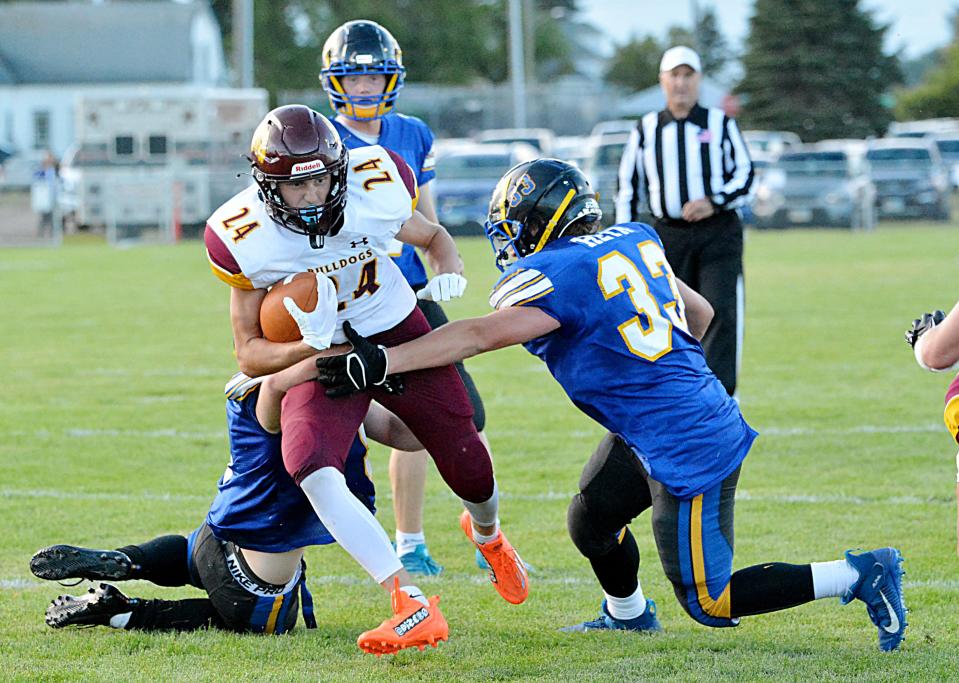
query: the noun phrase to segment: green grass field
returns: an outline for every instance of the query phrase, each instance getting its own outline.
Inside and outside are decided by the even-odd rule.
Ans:
[[[42,622],[46,604],[65,588],[33,578],[27,564],[34,550],[54,542],[114,547],[170,532],[188,533],[202,520],[227,459],[222,388],[233,370],[226,287],[211,276],[200,243],[118,250],[96,243],[73,243],[59,249],[4,250],[0,256],[4,391],[0,419],[0,680],[312,680],[335,681],[397,680],[462,681],[513,680],[954,680],[959,670],[959,563],[955,552],[954,445],[941,424],[942,395],[950,377],[920,372],[901,336],[921,311],[954,303],[959,234],[955,228],[905,224],[866,234],[826,231],[752,232],[746,241],[747,323],[741,394],[744,415],[761,433],[744,469],[737,508],[736,567],[772,560],[800,562],[837,559],[846,548],[896,545],[904,551],[910,626],[901,652],[882,655],[862,604],[824,600],[783,613],[747,618],[737,629],[711,630],[694,623],[678,606],[662,574],[645,514],[632,525],[643,556],[641,576],[645,594],[657,600],[665,631],[662,635],[557,633],[558,627],[596,616],[602,593],[565,531],[565,510],[581,469],[603,431],[574,409],[537,359],[516,348],[469,361],[486,403],[502,499],[501,519],[514,544],[535,568],[529,601],[518,607],[502,602],[473,563],[473,552],[457,526],[458,504],[433,471],[428,486],[426,529],[433,555],[447,568],[442,576],[419,582],[428,593],[439,593],[451,628],[451,641],[436,649],[377,659],[359,652],[354,638],[388,616],[388,598],[341,549],[332,546],[307,552],[320,629],[273,638],[205,632],[172,636],[98,629],[53,631]],[[487,312],[486,296],[496,275],[485,240],[460,240],[471,282],[465,299],[447,307],[451,318]],[[372,454],[383,526],[393,533],[385,448]],[[189,597],[199,593],[132,582],[122,590],[140,597]]]

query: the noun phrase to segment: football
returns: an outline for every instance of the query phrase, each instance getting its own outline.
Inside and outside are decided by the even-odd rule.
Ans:
[[[316,275],[311,272],[300,272],[276,283],[269,291],[261,304],[260,313],[260,325],[265,338],[273,342],[287,342],[296,341],[302,338],[299,328],[282,302],[285,297],[291,297],[299,308],[307,313],[313,311],[317,304],[317,284]]]

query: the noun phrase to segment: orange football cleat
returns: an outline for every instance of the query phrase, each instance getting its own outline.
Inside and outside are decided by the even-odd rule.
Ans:
[[[468,511],[464,510],[460,518],[461,527],[469,539],[474,543],[490,566],[490,579],[497,591],[504,600],[513,604],[522,604],[529,594],[528,572],[525,564],[500,529],[495,539],[487,543],[479,544],[473,538],[472,520]]]
[[[429,599],[429,606],[424,606],[421,602],[410,597],[400,589],[398,576],[394,581],[392,600],[393,617],[385,621],[378,627],[360,635],[357,641],[359,648],[365,652],[379,656],[386,654],[394,654],[406,648],[415,647],[422,651],[427,645],[436,647],[439,641],[448,641],[448,624],[438,607],[439,597],[435,595]]]

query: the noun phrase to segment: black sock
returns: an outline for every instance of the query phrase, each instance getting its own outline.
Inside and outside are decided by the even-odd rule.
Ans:
[[[164,630],[191,631],[203,628],[222,627],[222,621],[208,597],[175,601],[165,600],[150,600],[138,599],[133,606],[132,616],[125,628],[131,630],[159,631]]]
[[[639,566],[639,552],[634,538],[627,527],[622,541],[615,546],[612,551],[602,556],[589,559],[594,572],[605,593],[615,597],[627,597],[633,594],[638,586],[637,574]]]
[[[162,586],[182,586],[190,584],[187,550],[188,546],[187,539],[179,535],[166,535],[154,539],[145,543],[118,548],[119,551],[125,553],[138,568],[134,568],[129,578],[147,580]]]
[[[733,618],[781,610],[811,601],[815,598],[810,564],[796,565],[784,563],[764,563],[739,570],[732,575],[730,585],[730,611]]]

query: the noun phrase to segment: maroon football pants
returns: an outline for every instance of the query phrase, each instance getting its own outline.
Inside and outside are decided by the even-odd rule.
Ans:
[[[282,450],[285,467],[297,484],[316,470],[331,466],[343,471],[348,452],[358,429],[366,415],[371,400],[375,400],[400,418],[429,452],[441,476],[456,495],[467,501],[477,503],[487,501],[493,494],[493,475],[491,459],[477,432],[472,420],[473,410],[462,380],[453,365],[404,373],[405,391],[398,395],[390,394],[377,387],[339,398],[327,398],[324,385],[312,381],[293,387],[284,397],[281,409]],[[370,337],[370,341],[387,347],[394,346],[426,334],[431,328],[417,307],[396,327]]]

